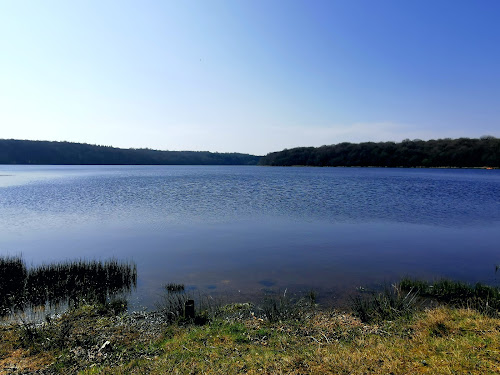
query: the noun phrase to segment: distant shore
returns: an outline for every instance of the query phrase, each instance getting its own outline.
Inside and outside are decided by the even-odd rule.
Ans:
[[[500,139],[492,136],[485,136],[478,139],[463,138],[455,139],[442,139],[425,141],[421,140],[405,140],[401,142],[367,142],[356,144],[347,142],[334,145],[317,147],[299,147],[271,153],[261,158],[258,164],[270,166],[315,166],[348,167],[383,167],[406,168],[500,168]]]

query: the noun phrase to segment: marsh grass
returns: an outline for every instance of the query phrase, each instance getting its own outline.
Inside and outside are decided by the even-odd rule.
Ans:
[[[156,303],[156,307],[158,311],[165,315],[167,319],[171,322],[178,321],[184,317],[185,313],[185,305],[188,300],[192,299],[190,294],[186,293],[185,288],[183,284],[177,284],[169,283],[164,286],[164,293],[160,296],[160,300]]]
[[[220,309],[223,304],[222,301],[217,300],[210,296],[192,291],[187,291],[184,284],[169,283],[164,286],[164,291],[156,304],[157,310],[161,312],[170,323],[188,323],[193,322],[197,324],[204,324],[211,319],[220,314]],[[190,313],[186,311],[187,305],[194,304],[194,310]]]
[[[408,319],[418,310],[419,304],[418,295],[416,291],[412,288],[405,290],[398,285],[393,285],[390,287],[385,287],[382,292],[375,292],[363,295],[357,295],[351,299],[351,307],[354,314],[364,322],[378,322],[386,320],[394,320],[403,318]]]
[[[103,304],[111,300],[118,295],[130,292],[137,284],[137,270],[135,264],[110,260],[102,262],[80,260],[76,261],[42,265],[28,269],[20,257],[2,257],[0,261],[0,314],[5,316],[14,312],[26,309],[34,309],[47,306],[52,307],[67,303],[71,306],[77,306],[83,303],[90,303],[94,302]]]
[[[20,257],[0,257],[0,316],[8,314],[12,308],[17,309],[23,305],[24,301],[24,295],[25,281],[27,277],[27,270]]]
[[[442,303],[449,304],[456,307],[468,308],[472,308],[486,314],[497,316],[500,312],[500,289],[497,287],[490,286],[479,283],[472,285],[462,282],[443,279],[434,282],[430,282],[405,278],[400,283],[401,290],[411,290],[416,292],[422,297],[434,299]]]
[[[260,306],[258,306],[258,310],[264,318],[270,322],[291,321],[289,320],[300,321],[315,306],[317,295],[316,291],[311,291],[305,296],[291,296],[287,293],[287,289],[283,292],[273,296],[266,296]]]
[[[314,310],[316,306],[317,292],[311,290],[307,294],[290,296],[286,290],[282,293],[271,295],[266,295],[261,302],[255,305],[248,303],[228,303],[224,297],[218,297],[186,290],[183,284],[175,284],[169,283],[164,286],[164,291],[156,304],[157,310],[164,314],[168,321],[172,323],[189,323],[204,324],[219,319],[223,319],[227,321],[236,321],[252,317],[271,322],[290,321],[301,321],[310,311]],[[195,302],[195,312],[194,319],[186,316],[186,303],[191,300]]]

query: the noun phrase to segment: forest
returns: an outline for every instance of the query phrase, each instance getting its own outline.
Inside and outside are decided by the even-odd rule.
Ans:
[[[401,142],[386,142],[342,143],[317,147],[299,147],[270,153],[263,157],[239,153],[216,153],[205,151],[161,151],[149,149],[125,149],[106,146],[66,142],[39,141],[0,139],[0,164],[89,165],[252,165],[275,166],[306,166],[415,167],[500,168],[500,139],[492,136],[484,136],[480,138],[437,139],[425,141],[417,139],[413,140],[406,139]]]
[[[237,153],[214,153],[206,151],[160,151],[149,149],[124,149],[108,146],[104,146],[66,142],[34,141],[23,140],[0,140],[0,164],[35,164],[58,165],[254,165],[258,164],[259,156]]]
[[[259,165],[272,166],[342,166],[349,167],[353,166],[368,167],[449,167],[468,168],[485,167],[500,168],[500,139],[492,136],[484,136],[477,139],[466,138],[448,139],[450,138],[424,141],[418,139],[412,140],[406,139],[399,143],[391,142],[339,143],[339,144],[317,147],[301,147],[270,153],[260,159]]]

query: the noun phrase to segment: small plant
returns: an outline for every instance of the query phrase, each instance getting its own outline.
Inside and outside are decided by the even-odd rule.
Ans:
[[[162,312],[170,322],[194,322],[198,324],[204,324],[208,319],[208,312],[202,309],[202,297],[198,298],[198,303],[195,303],[195,297],[190,293],[186,293],[184,284],[169,283],[164,286],[166,293],[162,295],[161,300],[156,305],[158,310]]]
[[[30,348],[33,352],[38,343],[41,339],[42,335],[41,334],[41,330],[35,323],[31,322],[22,321],[22,322],[19,326],[19,340],[21,347]]]
[[[293,300],[291,297],[287,296],[287,289],[282,295],[274,296],[273,297],[269,296],[265,298],[261,308],[262,313],[267,320],[271,322],[275,322],[295,320],[301,320],[309,308],[313,306],[313,296],[315,302],[315,295],[310,294],[305,298],[301,298],[297,300]]]
[[[125,298],[118,298],[108,301],[103,302],[105,303],[99,303],[95,304],[96,314],[104,316],[114,316],[119,315],[127,311],[128,303]]]
[[[408,318],[412,316],[417,307],[417,294],[412,289],[406,293],[396,285],[394,285],[390,288],[385,288],[383,292],[378,293],[374,293],[368,296],[357,296],[352,299],[351,306],[354,314],[364,322],[375,322],[387,320],[394,320],[400,318]]]
[[[168,320],[172,322],[177,321],[184,317],[184,313],[185,307],[186,302],[191,299],[186,293],[182,292],[172,292],[167,289],[167,293],[163,294],[160,301],[156,305],[157,309],[165,315]]]
[[[194,295],[193,291],[186,291],[184,284],[169,283],[164,286],[164,291],[156,305],[157,310],[163,313],[169,322],[185,323],[190,322],[198,325],[202,325],[220,316],[224,316],[228,313],[224,307],[223,299],[215,299],[209,295],[204,295],[200,293]]]
[[[311,289],[308,294],[307,296],[311,306],[315,306],[317,301],[317,292],[315,290]]]

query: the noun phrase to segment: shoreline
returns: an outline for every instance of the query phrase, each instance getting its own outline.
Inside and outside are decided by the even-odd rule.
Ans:
[[[376,374],[425,372],[434,373],[452,372],[478,374],[493,373],[497,370],[500,350],[500,318],[490,318],[470,309],[459,309],[440,306],[419,312],[412,317],[366,323],[349,313],[334,310],[306,309],[299,315],[273,320],[254,314],[249,303],[223,306],[224,313],[200,323],[185,321],[169,322],[162,312],[113,314],[96,306],[83,306],[37,326],[30,326],[26,323],[0,328],[3,339],[0,345],[0,374],[116,374],[171,373],[188,374],[194,371],[210,374],[239,373],[372,373]]]

